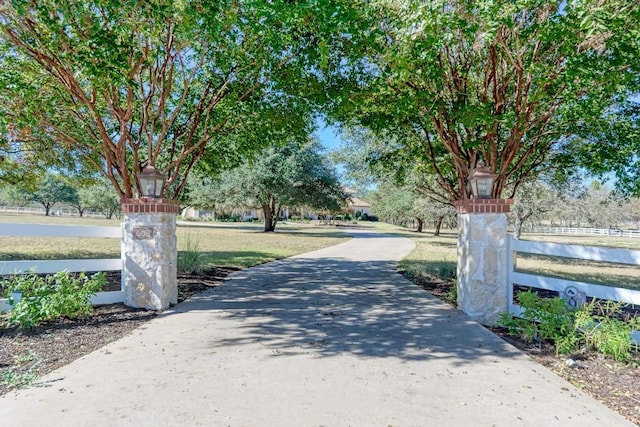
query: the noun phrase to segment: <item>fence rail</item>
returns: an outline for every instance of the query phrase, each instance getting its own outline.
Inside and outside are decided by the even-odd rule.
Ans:
[[[594,235],[615,237],[634,238],[640,238],[640,230],[634,230],[628,229],[624,230],[612,228],[601,228],[579,227],[535,227],[526,231],[529,231],[527,232],[565,235]]]
[[[53,273],[66,270],[70,272],[103,271],[122,271],[123,259],[111,259],[81,259],[59,260],[36,260],[0,261],[0,275],[18,274],[30,271],[40,274]],[[1,223],[0,228],[0,236],[21,236],[103,238],[122,238],[122,227],[109,227],[62,225],[22,224],[11,224]],[[117,303],[124,301],[124,289],[121,283],[121,290],[114,291],[99,292],[90,299],[93,305]],[[7,299],[0,298],[0,311],[11,309]]]

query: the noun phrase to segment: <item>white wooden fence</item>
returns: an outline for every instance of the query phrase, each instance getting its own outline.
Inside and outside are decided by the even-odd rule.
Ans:
[[[623,230],[612,228],[601,228],[579,227],[535,227],[527,232],[555,234],[562,235],[594,235],[615,237],[634,238],[640,238],[640,230],[633,230],[629,229]]]
[[[44,207],[30,206],[21,207],[19,206],[0,206],[0,213],[36,215],[45,215],[45,211]],[[80,217],[78,210],[74,208],[66,206],[57,207],[57,206],[50,210],[50,216]],[[105,215],[101,212],[99,212],[88,210],[83,211],[83,217],[98,218],[105,218]]]
[[[523,308],[514,302],[513,293],[514,285],[519,285],[566,293],[581,292],[589,299],[594,297],[600,299],[624,302],[630,304],[640,305],[640,291],[601,285],[579,282],[539,275],[533,275],[516,271],[517,253],[525,253],[596,261],[631,265],[640,266],[640,250],[631,250],[540,242],[517,240],[510,236],[508,253],[508,286],[509,312],[517,316],[522,314]],[[634,332],[634,339],[640,344],[640,332]]]
[[[123,264],[122,258],[115,259],[81,259],[59,260],[36,260],[0,261],[0,275],[6,275],[31,271],[39,274],[54,273],[65,270],[70,272],[97,271],[121,271]],[[122,227],[75,226],[69,225],[14,224],[2,223],[0,227],[0,236],[39,236],[62,237],[116,238],[121,239],[122,233]],[[94,305],[117,303],[124,301],[124,290],[121,283],[121,289],[117,291],[100,292],[92,297],[90,302]],[[5,311],[10,308],[7,299],[0,299],[0,311]]]

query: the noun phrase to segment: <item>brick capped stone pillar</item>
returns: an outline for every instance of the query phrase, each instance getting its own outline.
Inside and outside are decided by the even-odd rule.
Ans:
[[[458,215],[458,229],[457,302],[459,308],[473,319],[485,325],[495,325],[501,313],[508,312],[507,259],[507,215],[513,203],[513,199],[469,199],[455,202]]]
[[[124,217],[122,247],[123,265],[123,279],[125,294],[125,304],[132,307],[143,308],[154,310],[163,310],[177,303],[177,255],[176,216],[179,210],[179,204],[178,200],[146,198],[122,200],[122,211]]]

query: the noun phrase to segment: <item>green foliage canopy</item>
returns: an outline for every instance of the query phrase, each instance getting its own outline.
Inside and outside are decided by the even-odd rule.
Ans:
[[[555,156],[563,147],[563,142],[575,132],[575,119],[599,118],[638,91],[638,60],[640,49],[640,4],[631,0],[606,1],[580,0],[571,2],[532,0],[513,2],[496,1],[438,0],[429,1],[409,0],[401,2],[381,0],[372,4],[380,14],[385,37],[380,39],[379,54],[373,57],[377,79],[349,97],[337,100],[331,110],[335,119],[344,123],[358,123],[379,133],[391,131],[404,142],[399,150],[411,153],[410,157],[419,161],[424,171],[434,175],[451,201],[469,198],[468,176],[481,158],[497,175],[492,197],[500,198],[508,188],[513,196],[521,182],[550,167],[566,165],[554,163]]]
[[[295,208],[302,207],[331,212],[339,211],[344,205],[347,197],[338,180],[336,171],[320,153],[319,143],[311,141],[301,146],[297,143],[290,143],[282,147],[272,147],[264,150],[251,161],[247,161],[240,166],[223,174],[216,180],[207,179],[190,187],[189,197],[199,206],[207,205],[207,199],[212,206],[235,207],[245,207],[262,209],[265,217],[265,231],[274,231],[283,207]]]
[[[149,0],[144,2],[103,0],[19,0],[0,3],[0,44],[4,54],[0,64],[0,107],[7,118],[1,122],[0,134],[6,134],[9,124],[18,130],[18,141],[38,140],[50,147],[62,147],[108,178],[121,197],[132,197],[137,187],[134,177],[148,163],[156,166],[167,176],[166,194],[176,198],[182,191],[188,175],[198,159],[206,158],[208,167],[217,170],[239,163],[244,156],[262,148],[265,134],[306,134],[314,104],[352,79],[359,68],[357,59],[342,67],[342,60],[358,52],[355,36],[368,38],[371,32],[355,1],[266,2],[260,1]]]

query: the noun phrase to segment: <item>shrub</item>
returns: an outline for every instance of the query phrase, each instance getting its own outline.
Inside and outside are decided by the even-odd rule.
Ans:
[[[608,301],[598,301],[594,299],[576,313],[576,327],[580,330],[584,337],[585,346],[603,354],[610,356],[616,360],[627,360],[631,358],[634,346],[631,333],[640,328],[640,319],[636,317],[624,320],[621,315],[623,304],[618,302]]]
[[[106,285],[106,278],[104,273],[97,273],[88,278],[83,272],[76,276],[71,274],[66,270],[55,274],[43,277],[33,273],[16,275],[3,283],[3,287],[10,293],[17,292],[22,292],[22,299],[18,302],[11,301],[13,305],[12,309],[7,316],[7,321],[10,326],[18,326],[22,328],[30,328],[46,321],[61,317],[78,318],[90,313],[93,308],[89,299]]]
[[[503,314],[499,322],[503,326],[507,327],[510,334],[520,336],[528,340],[550,340],[554,344],[557,353],[569,354],[583,348],[590,349],[609,356],[617,360],[629,360],[633,354],[634,345],[631,334],[633,330],[640,328],[640,319],[636,317],[630,318],[625,320],[622,315],[623,304],[610,301],[597,301],[593,299],[590,303],[576,309],[569,307],[567,303],[560,298],[540,298],[534,291],[520,292],[517,297],[518,302],[524,310],[520,319],[513,317],[509,314]]]
[[[576,350],[578,342],[572,338],[575,336],[574,323],[574,312],[561,298],[540,298],[535,292],[530,291],[518,293],[517,300],[524,310],[520,318],[516,318],[509,315],[503,315],[500,320],[501,324],[509,329],[509,333],[522,336],[525,340],[550,340],[554,343],[557,353],[569,353]]]

